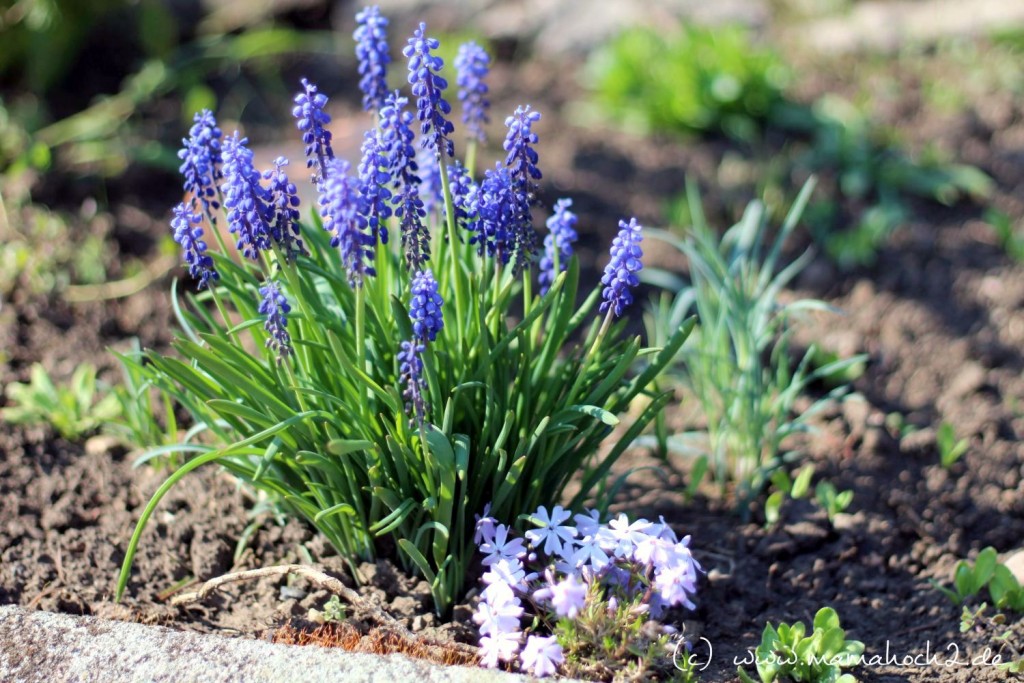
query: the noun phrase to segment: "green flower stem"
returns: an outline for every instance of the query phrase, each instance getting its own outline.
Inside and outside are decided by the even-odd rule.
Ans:
[[[366,356],[365,331],[365,289],[361,282],[355,289],[355,362],[358,367],[362,367],[367,375],[371,375],[372,369],[369,364],[369,360]],[[365,417],[369,415],[369,408],[373,399],[372,390],[368,387],[364,387],[364,401],[360,401],[359,413]]]
[[[589,374],[585,370],[594,359],[612,322],[614,315],[613,309],[609,307],[601,326],[591,345],[580,361],[581,368],[577,375],[573,385],[568,394],[566,401],[570,405],[576,404],[577,392],[581,389],[583,378]]]
[[[475,176],[475,165],[478,146],[478,141],[474,138],[470,138],[467,142],[465,160],[465,168],[470,177]]]
[[[461,352],[464,337],[465,315],[467,311],[464,279],[462,269],[462,260],[459,253],[454,206],[446,164],[439,152],[437,159],[441,176],[445,207],[448,236],[451,252],[451,259],[455,293],[456,306],[455,325],[457,341],[457,347]]]

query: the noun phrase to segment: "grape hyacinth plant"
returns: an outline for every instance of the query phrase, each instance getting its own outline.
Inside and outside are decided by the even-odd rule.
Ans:
[[[481,665],[488,667],[512,665],[541,678],[559,671],[570,676],[612,665],[630,671],[624,679],[637,680],[657,670],[674,671],[669,640],[675,629],[654,622],[674,607],[693,609],[700,566],[691,553],[689,536],[679,539],[663,519],[654,523],[641,518],[631,522],[624,513],[603,524],[596,509],[574,515],[556,504],[550,511],[541,505],[527,520],[536,527],[525,532],[525,541],[489,514],[489,507],[477,518],[476,537],[486,570],[481,580],[484,585],[474,618],[480,629]]]
[[[316,207],[300,207],[283,158],[261,174],[240,132],[223,137],[221,170],[199,174],[214,181],[213,197],[223,195],[224,227],[194,218],[203,207],[186,203],[175,210],[173,225],[191,274],[203,286],[181,297],[176,306],[180,327],[172,355],[149,351],[132,368],[192,418],[185,442],[159,450],[185,458],[147,504],[129,544],[116,591],[124,594],[139,541],[164,493],[198,467],[218,463],[285,511],[309,521],[350,564],[385,554],[428,581],[439,615],[460,598],[476,551],[474,515],[489,511],[505,521],[560,500],[571,480],[575,495],[565,503],[577,507],[591,498],[617,459],[670,399],[653,381],[682,345],[693,324],[683,324],[661,348],[645,348],[618,320],[628,302],[629,277],[616,279],[616,306],[597,314],[602,289],[581,290],[578,263],[560,239],[556,267],[548,268],[542,296],[534,291],[535,274],[501,266],[512,256],[526,265],[536,261],[531,211],[538,202],[537,112],[522,106],[510,118],[506,157],[479,179],[465,161],[448,158],[455,150],[436,42],[420,26],[406,48],[412,93],[421,125],[413,129],[408,93],[371,91],[376,114],[357,162],[333,157],[323,95],[306,79],[294,103],[318,198]],[[438,159],[442,206],[427,214],[415,155],[417,141]],[[540,632],[526,651],[514,646],[540,672],[559,665],[553,644]],[[360,13],[363,39],[379,55],[388,54],[381,37],[385,21],[373,7]],[[606,448],[598,449],[631,406],[641,405]],[[241,259],[222,247],[225,227],[243,253]],[[578,587],[566,586],[553,599],[561,605]],[[212,114],[202,114],[203,131],[217,130]],[[632,274],[640,265],[628,260],[616,267]],[[556,535],[561,551],[579,541]],[[601,558],[601,546],[592,546],[589,561]],[[384,63],[362,70],[364,80]],[[499,653],[513,646],[499,638]]]

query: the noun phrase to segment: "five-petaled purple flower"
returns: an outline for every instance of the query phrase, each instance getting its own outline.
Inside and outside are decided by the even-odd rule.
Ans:
[[[461,45],[454,62],[457,72],[458,97],[463,107],[462,120],[466,125],[469,135],[483,143],[486,139],[484,125],[490,121],[487,112],[490,104],[487,98],[488,86],[484,81],[489,71],[490,58],[485,50],[475,42],[470,41]]]
[[[325,109],[328,98],[317,91],[317,87],[304,77],[301,81],[304,91],[295,96],[292,114],[297,120],[297,127],[301,131],[307,159],[307,168],[312,168],[314,185],[322,182],[327,165],[334,155],[331,145],[332,135],[325,127],[331,120]]]
[[[553,283],[558,274],[566,270],[573,253],[572,243],[579,239],[575,227],[578,218],[569,208],[572,204],[572,200],[563,198],[556,202],[553,215],[548,219],[546,224],[550,233],[544,237],[544,254],[540,260],[538,280],[540,284],[540,294],[545,294]]]
[[[556,636],[541,637],[543,636],[529,635],[521,655],[522,666],[524,670],[538,677],[545,677],[554,674],[558,666],[564,662],[564,655],[561,647],[558,643]]]
[[[443,67],[443,60],[430,52],[439,48],[439,41],[425,36],[426,24],[421,22],[403,50],[403,54],[408,60],[408,81],[411,85],[412,93],[417,99],[418,118],[421,123],[422,142],[423,146],[433,149],[439,154],[454,156],[454,146],[449,136],[454,131],[454,127],[447,117],[451,112],[450,104],[443,98],[443,92],[447,87],[447,81],[438,74]]]
[[[640,245],[642,238],[642,228],[633,217],[628,224],[624,221],[620,221],[620,230],[611,247],[611,258],[605,269],[601,282],[604,286],[602,302],[599,309],[602,313],[609,310],[617,317],[621,316],[624,310],[633,300],[631,289],[639,284],[638,272],[642,269],[643,265],[641,260],[643,255]]]
[[[292,353],[290,336],[287,330],[287,316],[291,309],[287,300],[275,280],[267,280],[259,291],[262,298],[258,310],[261,315],[268,316],[264,326],[269,336],[265,345],[277,353],[279,362]]]
[[[363,93],[363,107],[365,111],[381,110],[388,91],[386,80],[387,66],[391,60],[387,39],[386,29],[389,21],[381,15],[378,6],[370,6],[365,8],[356,15],[357,27],[353,35],[356,42],[356,55],[359,63],[358,70],[361,77],[359,86]]]
[[[218,281],[219,275],[214,268],[212,257],[206,253],[207,245],[203,238],[204,234],[201,224],[203,219],[202,215],[195,212],[188,202],[182,202],[174,207],[174,216],[171,221],[175,241],[182,247],[183,258],[188,265],[190,274],[194,278],[199,279],[199,288],[208,286],[210,280]]]

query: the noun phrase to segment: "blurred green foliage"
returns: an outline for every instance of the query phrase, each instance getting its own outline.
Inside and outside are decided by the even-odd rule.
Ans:
[[[172,95],[178,100],[181,123],[190,124],[192,111],[219,104],[212,84],[215,80],[222,95],[248,76],[263,80],[276,80],[284,102],[290,101],[291,86],[280,85],[281,57],[312,52],[337,55],[337,38],[328,32],[306,32],[275,26],[265,12],[254,14],[261,23],[236,34],[223,31],[193,36],[194,26],[181,24],[180,15],[167,0],[21,0],[0,15],[0,36],[5,46],[0,53],[0,84],[6,85],[7,94],[0,101],[0,171],[13,175],[27,169],[47,170],[58,159],[62,169],[108,177],[122,174],[131,162],[177,169],[176,140],[161,139],[162,127],[142,129],[140,113],[152,113],[155,103]],[[89,81],[68,81],[83,60],[90,62]],[[246,95],[231,108],[240,114],[254,95],[243,86]],[[66,114],[69,103],[81,101],[81,107]],[[112,34],[117,43],[108,44]],[[160,115],[166,118],[166,105]]]
[[[588,66],[595,101],[621,124],[644,133],[665,131],[689,134],[724,133],[738,142],[751,167],[744,175],[757,180],[763,195],[787,200],[796,195],[799,180],[813,174],[821,180],[819,198],[806,209],[813,236],[835,262],[844,267],[870,264],[893,231],[911,215],[906,199],[915,197],[950,205],[965,198],[983,199],[991,195],[992,180],[976,167],[952,162],[934,150],[926,150],[915,158],[905,152],[893,132],[874,123],[864,108],[837,95],[827,94],[807,105],[791,101],[783,92],[792,74],[774,50],[754,45],[742,28],[706,28],[691,26],[670,35],[646,29],[629,30],[592,58]],[[769,133],[782,133],[786,142],[780,147]]]
[[[721,132],[741,140],[752,140],[775,107],[782,101],[782,92],[789,79],[789,72],[773,51],[753,46],[745,30],[739,27],[715,27],[685,26],[669,36],[662,30],[639,28],[627,30],[605,48],[596,53],[588,68],[598,101],[620,121],[643,132],[668,130],[686,133]]]
[[[120,413],[120,405],[114,395],[109,393],[101,395],[97,393],[96,368],[90,364],[83,364],[77,367],[68,385],[56,385],[41,364],[36,363],[31,367],[30,383],[9,383],[4,391],[11,405],[0,410],[1,419],[13,424],[50,424],[66,439],[74,440],[117,418]]]

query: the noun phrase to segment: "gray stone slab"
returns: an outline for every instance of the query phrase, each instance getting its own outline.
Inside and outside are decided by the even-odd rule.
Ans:
[[[178,631],[169,628],[28,610],[15,606],[0,606],[0,681],[7,683],[246,683],[362,682],[367,683],[515,683],[536,680],[530,677],[479,668],[442,666],[400,655],[379,656],[312,646],[287,646],[260,641]]]

